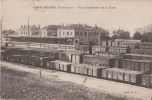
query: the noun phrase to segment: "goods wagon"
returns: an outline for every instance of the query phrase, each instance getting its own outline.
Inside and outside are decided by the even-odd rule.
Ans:
[[[152,60],[152,55],[148,55],[136,54],[124,54],[123,59],[130,59],[143,60]]]
[[[94,55],[83,55],[83,63],[86,64],[95,65],[109,67],[113,67],[113,58],[111,57],[105,57]]]
[[[122,60],[118,58],[114,58],[113,61],[113,67],[116,68],[122,68],[121,61],[122,63]]]
[[[20,63],[28,65],[30,64],[30,60],[31,60],[29,56],[27,55],[22,55],[21,58],[21,62]]]
[[[31,65],[42,67],[47,67],[47,62],[56,60],[57,59],[53,56],[37,55],[33,55],[29,56],[30,61],[29,62],[30,66]]]
[[[108,52],[112,52],[123,53],[130,53],[131,51],[129,50],[132,50],[128,47],[109,47],[108,50]]]
[[[108,52],[108,47],[106,46],[92,46],[92,52],[93,54],[98,51],[101,51]]]
[[[86,64],[72,64],[71,67],[71,72],[74,73],[85,75],[89,76],[96,77],[100,78],[102,73],[102,69],[105,69],[105,67],[99,66],[94,66]]]
[[[39,55],[52,56],[56,56],[54,57],[58,58],[58,52],[62,52],[60,51],[55,50],[55,51],[44,49],[37,49],[39,48],[35,49],[31,49],[25,48],[27,49],[21,49],[17,50],[18,53],[16,54],[25,55]]]
[[[63,71],[67,72],[71,72],[71,67],[72,63],[58,60],[54,61],[50,61],[49,63],[49,67],[47,68],[51,69]]]
[[[75,52],[59,52],[58,55],[58,60],[69,62],[78,63],[76,64],[82,63],[82,56],[86,54],[83,53]]]
[[[72,54],[72,62],[78,64],[82,63],[83,61],[83,55],[87,55],[83,53],[78,53],[76,52]]]
[[[82,53],[87,53],[92,54],[92,46],[88,45],[76,45],[76,51]]]
[[[133,54],[139,54],[148,55],[152,55],[152,49],[132,49],[131,52]]]
[[[58,55],[58,60],[70,62],[72,62],[72,53],[75,53],[73,52],[59,52]]]
[[[128,70],[115,68],[111,68],[107,69],[103,69],[102,72],[102,78],[110,79],[111,80],[123,82],[133,84],[140,85],[141,83],[141,78],[142,72]]]
[[[142,75],[142,77],[141,86],[148,87],[152,88],[152,71],[146,71],[148,72],[144,72]]]
[[[123,58],[123,55],[124,53],[111,52],[98,51],[94,53],[96,54],[95,55],[107,57],[119,58]]]
[[[20,63],[21,63],[22,57],[22,55],[12,55],[13,62]]]
[[[114,45],[114,41],[102,41],[101,44],[103,46],[113,46]]]
[[[143,49],[152,49],[152,43],[147,42],[143,42],[140,44],[140,48]]]
[[[126,59],[122,59],[121,64],[122,62],[122,68],[125,69],[137,71],[147,72],[146,71],[152,70],[152,61],[150,60],[136,60]]]
[[[1,60],[6,60],[6,50],[1,50]]]

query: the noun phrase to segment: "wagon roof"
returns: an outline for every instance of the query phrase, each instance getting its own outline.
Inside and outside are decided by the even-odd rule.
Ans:
[[[84,67],[87,68],[98,69],[103,68],[101,69],[105,68],[104,69],[107,67],[94,65],[84,64],[71,64],[74,66]]]
[[[112,59],[114,57],[106,57],[95,55],[83,55],[86,57],[95,57],[103,59]]]
[[[112,52],[101,51],[97,51],[94,53],[100,53],[113,54],[122,54],[124,53]]]
[[[142,62],[152,62],[152,60],[142,60],[130,59],[123,59],[123,61],[129,61]]]
[[[152,55],[148,55],[138,54],[125,54],[125,55],[138,56],[148,57],[152,57]]]
[[[72,62],[68,62],[59,60],[54,60],[56,61],[50,61],[52,62],[56,62],[62,64],[72,64]]]
[[[104,70],[107,70],[119,72],[131,74],[140,74],[144,72],[142,72],[136,71],[123,69],[115,68],[111,68],[107,69]]]

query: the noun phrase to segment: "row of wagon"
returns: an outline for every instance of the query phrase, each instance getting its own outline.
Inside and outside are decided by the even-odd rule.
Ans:
[[[14,56],[6,58],[5,60],[13,62],[22,63],[22,64],[31,65],[35,66],[42,67],[55,70],[78,74],[89,76],[105,79],[122,82],[132,84],[149,87],[152,88],[152,73],[147,74],[147,72],[131,71],[131,70],[116,68],[109,68],[101,66],[95,66],[87,64],[76,64],[71,62],[67,62],[53,59],[48,57],[40,56],[28,56],[14,55]]]
[[[19,63],[23,63],[23,64],[36,66],[43,67],[50,69],[58,70],[67,72],[80,74],[90,76],[101,78],[109,79],[112,80],[119,81],[127,83],[135,84],[144,86],[151,87],[151,76],[149,73],[149,78],[142,76],[147,74],[142,74],[144,73],[151,69],[151,62],[146,61],[148,62],[143,61],[143,62],[137,60],[125,59],[121,59],[121,60],[118,58],[117,60],[110,57],[104,57],[108,54],[105,54],[105,56],[94,55],[83,54],[79,53],[69,52],[65,53],[65,52],[52,53],[46,54],[42,52],[39,53],[41,54],[38,54],[33,51],[33,53],[32,54],[29,50],[25,52],[30,52],[31,53],[23,54],[25,53],[22,53],[26,51],[22,50],[16,54],[17,53],[13,53],[17,50],[11,50],[7,52],[1,52],[2,54],[1,56],[3,60],[5,60]],[[149,81],[146,81],[142,82],[144,79]],[[102,54],[101,52],[97,54],[101,54],[103,55],[103,51]],[[110,68],[112,67],[119,67],[117,68]],[[122,62],[120,64],[119,60],[120,61]],[[136,62],[140,62],[139,64]],[[128,74],[128,78],[127,76]]]

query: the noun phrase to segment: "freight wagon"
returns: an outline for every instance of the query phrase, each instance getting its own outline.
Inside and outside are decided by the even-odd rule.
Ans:
[[[152,43],[148,42],[143,42],[140,44],[140,48],[143,49],[152,49]]]
[[[85,75],[89,76],[96,77],[100,78],[101,76],[102,70],[106,68],[107,67],[99,66],[94,66],[86,64],[72,64],[71,67],[71,72],[73,73]]]
[[[92,54],[92,46],[88,45],[76,45],[76,51],[82,53],[87,53]]]
[[[25,48],[27,49],[21,49],[17,50],[17,54],[22,55],[34,55],[32,54],[39,55],[52,56],[56,56],[57,59],[58,57],[58,52],[62,52],[61,51],[55,50],[56,51],[44,49],[31,49]]]
[[[130,59],[143,60],[152,60],[152,55],[148,55],[136,54],[124,54],[123,59]]]
[[[58,60],[54,61],[50,61],[47,67],[47,68],[55,70],[63,71],[67,72],[71,72],[71,67],[72,63]]]
[[[141,86],[152,88],[152,71],[148,71],[144,73],[143,72],[142,77]]]
[[[75,53],[73,52],[63,51],[65,52],[59,52],[58,55],[58,60],[69,62],[72,62],[72,53]]]
[[[113,58],[111,57],[105,57],[94,55],[83,55],[83,63],[86,64],[95,65],[107,67],[113,67]]]
[[[82,59],[83,61],[82,56],[86,54],[82,53],[76,52],[59,52],[58,55],[58,60],[69,62],[77,63],[78,64],[82,63]]]
[[[124,53],[111,52],[107,52],[99,51],[94,53],[96,54],[95,55],[107,57],[118,58],[123,58],[123,55]]]
[[[57,60],[54,56],[50,56],[40,55],[33,55],[29,56],[30,61],[29,62],[30,65],[42,67],[47,67],[47,62],[48,62],[52,61]]]
[[[115,39],[115,42],[119,43],[118,44],[118,46],[125,47],[129,47],[134,48],[135,47],[139,47],[139,45],[141,42],[141,40],[137,40],[125,39]]]
[[[113,67],[116,68],[122,68],[121,61],[123,61],[119,58],[114,58],[113,61]]]
[[[103,46],[113,46],[114,45],[114,41],[102,41],[101,44]]]
[[[148,55],[152,55],[152,49],[132,49],[131,52],[133,54],[139,54]]]
[[[131,51],[130,47],[109,47],[108,50],[108,52],[112,52],[123,53],[130,53]]]
[[[102,78],[116,81],[128,83],[133,84],[140,85],[141,83],[141,78],[142,72],[128,70],[115,68],[110,68],[108,69],[103,69],[102,72]]]
[[[106,46],[92,46],[92,52],[93,54],[98,51],[102,51],[107,52],[108,51],[108,47]]]
[[[121,65],[123,69],[133,70],[136,71],[140,71],[145,72],[151,70],[152,70],[152,61],[150,60],[138,60],[126,59],[122,59],[122,62],[121,60],[122,65]]]
[[[22,57],[22,55],[12,55],[13,62],[20,63],[21,63]]]

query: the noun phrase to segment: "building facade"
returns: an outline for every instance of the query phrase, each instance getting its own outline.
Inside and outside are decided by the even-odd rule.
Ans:
[[[20,36],[26,37],[31,36],[39,36],[40,30],[40,26],[36,27],[38,26],[33,25],[28,27],[28,25],[21,25],[21,28],[17,30],[17,35]]]
[[[43,37],[47,37],[49,36],[52,37],[50,36],[55,37],[57,36],[57,29],[61,27],[61,25],[50,25],[46,26],[40,29],[41,31],[40,36]]]
[[[74,38],[74,43],[77,44],[89,44],[90,42],[94,44],[100,44],[101,40],[101,36],[103,35],[101,35],[103,32],[108,34],[108,32],[103,29],[96,26],[94,27],[84,24],[70,24],[68,25],[64,25],[66,26],[62,25],[59,29],[58,27],[57,33],[57,37],[62,38]]]

